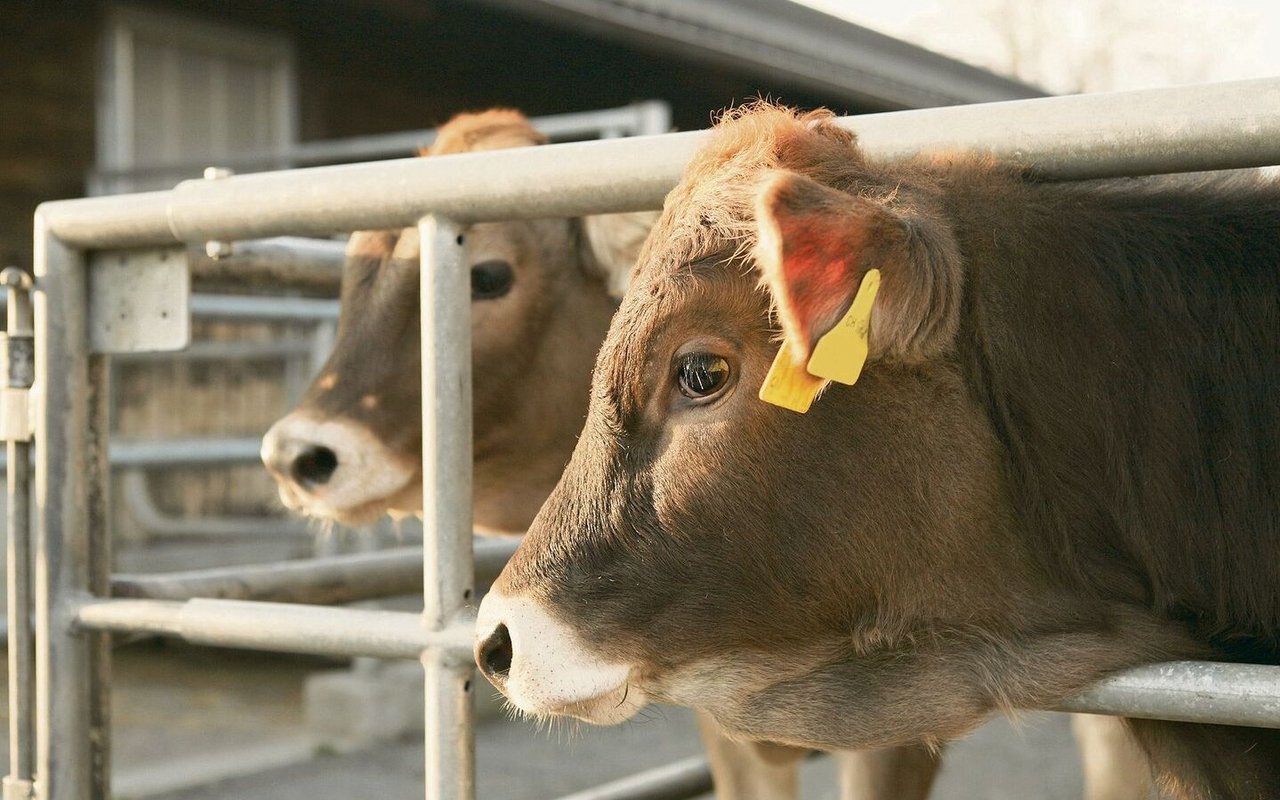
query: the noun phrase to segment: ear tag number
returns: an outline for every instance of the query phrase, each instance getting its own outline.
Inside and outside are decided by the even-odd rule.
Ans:
[[[819,340],[813,350],[806,369],[811,375],[852,386],[860,376],[869,352],[869,333],[871,313],[880,284],[880,270],[872,269],[866,272],[851,307],[838,324]]]
[[[790,347],[783,343],[758,393],[760,400],[800,413],[806,413],[816,397],[831,380],[852,386],[860,375],[868,355],[870,318],[880,283],[880,271],[872,269],[865,274],[857,294],[849,310],[835,327],[818,341],[805,368],[795,361]]]

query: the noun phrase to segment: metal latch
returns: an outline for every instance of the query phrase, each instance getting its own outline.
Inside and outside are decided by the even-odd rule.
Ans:
[[[33,435],[29,398],[34,379],[34,342],[31,297],[32,279],[28,273],[15,267],[9,267],[0,272],[0,284],[7,288],[8,300],[6,333],[0,334],[0,441],[30,441]]]

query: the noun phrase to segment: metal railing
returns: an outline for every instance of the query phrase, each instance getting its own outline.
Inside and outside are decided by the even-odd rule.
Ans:
[[[121,169],[96,169],[89,174],[87,181],[91,194],[112,194],[121,189],[135,188],[139,182],[171,182],[200,175],[211,163],[240,173],[326,164],[359,162],[404,157],[432,144],[437,134],[437,129],[423,129],[298,143],[280,150],[212,156],[201,159],[143,164]],[[666,102],[648,99],[617,108],[543,116],[534,120],[537,129],[554,142],[665,133],[672,128],[671,108]]]
[[[44,800],[84,800],[108,786],[105,674],[107,632],[150,632],[218,645],[329,654],[422,657],[426,684],[426,797],[468,800],[474,793],[471,642],[474,568],[470,519],[471,405],[458,386],[470,387],[468,293],[459,268],[464,222],[656,209],[705,133],[683,134],[315,169],[188,182],[169,192],[46,203],[36,214],[36,363],[40,402],[35,410],[37,507],[35,614],[37,638],[34,719],[18,719],[16,737],[35,737],[35,774]],[[110,599],[106,553],[109,541],[101,487],[106,471],[104,349],[90,350],[90,341],[114,341],[92,331],[99,294],[88,292],[93,272],[84,250],[161,247],[200,241],[410,225],[419,224],[422,240],[422,334],[425,526],[424,615],[235,600]],[[1220,169],[1280,163],[1280,79],[1163,90],[1036,100],[842,119],[873,158],[978,149],[1024,165],[1048,177],[1067,178]],[[1280,667],[1182,662],[1144,667],[1104,682],[1063,708],[1201,722],[1280,726]],[[657,773],[607,797],[685,796],[700,774],[697,763]],[[143,250],[124,253],[141,270],[162,268]],[[128,339],[129,348],[153,346],[143,339]]]

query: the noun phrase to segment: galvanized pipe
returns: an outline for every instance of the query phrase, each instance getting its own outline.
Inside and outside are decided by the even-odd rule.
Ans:
[[[563,796],[558,800],[687,800],[711,792],[714,786],[707,759],[703,757],[690,757],[568,795]]]
[[[424,627],[429,631],[445,630],[468,616],[475,602],[472,538],[472,400],[470,287],[461,226],[443,217],[427,217],[419,222],[422,374],[424,552],[423,571]],[[474,714],[471,687],[474,671],[469,640],[466,650],[436,650],[423,653],[425,689],[425,773],[427,800],[473,800],[475,777]]]
[[[1121,715],[1130,717],[1275,728],[1280,728],[1280,666],[1180,661],[1145,666],[1127,671],[1102,682],[1058,706],[1056,710]]]
[[[69,629],[79,632],[141,633],[177,637],[193,644],[341,657],[362,656],[397,659],[419,659],[425,651],[453,653],[455,659],[470,656],[474,625],[469,618],[460,618],[444,629],[425,631],[419,613],[323,607],[309,605],[198,598],[185,601],[113,599],[88,599],[78,606]]]
[[[85,465],[87,527],[84,533],[86,550],[87,590],[90,595],[102,597],[109,595],[112,555],[108,446],[110,433],[111,371],[108,356],[91,353],[88,358],[87,403],[87,457]],[[91,800],[111,800],[111,691],[112,651],[110,637],[100,632],[87,635],[89,679],[88,684],[89,787]]]
[[[422,552],[420,548],[399,548],[377,552],[232,567],[226,567],[157,574],[117,574],[112,576],[112,597],[123,598],[181,600],[197,598],[246,600],[327,605],[417,593],[422,587]]]
[[[8,302],[4,362],[3,409],[8,458],[17,466],[7,474],[7,599],[9,714],[9,771],[3,782],[4,800],[26,800],[32,795],[35,770],[35,730],[34,721],[36,673],[34,635],[31,624],[32,603],[30,501],[30,471],[29,390],[33,381],[33,321],[30,293],[32,282],[28,274],[10,266],[0,273],[0,283],[7,287]]]
[[[122,482],[125,504],[132,519],[142,534],[201,538],[218,537],[282,537],[286,536],[310,538],[314,532],[306,520],[295,517],[271,516],[193,516],[168,514],[157,508],[148,489],[146,474],[137,468],[125,472]]]
[[[289,233],[323,235],[338,231],[411,225],[426,212],[464,221],[566,216],[658,208],[693,153],[707,138],[706,131],[643,137],[237,176],[215,181],[187,181],[172,191],[54,202],[40,206],[53,232],[76,247],[103,247],[248,238]],[[1083,178],[1280,164],[1280,79],[1269,78],[1185,87],[1038,99],[842,118],[841,124],[858,133],[868,156],[883,159],[980,151],[1035,170],[1048,177]]]
[[[110,463],[113,468],[135,469],[256,463],[260,460],[259,452],[262,440],[252,437],[231,439],[213,438],[119,441],[111,444]],[[7,468],[8,458],[6,454],[0,461],[0,470]]]
[[[112,577],[112,596],[119,598],[182,600],[196,598],[209,598],[316,604],[338,604],[417,593],[423,589],[423,549],[416,546],[366,553],[261,564],[153,574],[117,574]],[[476,582],[490,582],[501,570],[518,544],[517,539],[478,539],[475,543]]]
[[[85,800],[98,794],[92,785],[90,740],[93,668],[89,640],[70,629],[76,606],[90,593],[90,483],[98,457],[92,450],[90,400],[92,393],[88,352],[86,266],[83,254],[68,247],[50,232],[46,216],[36,213],[34,263],[37,291],[34,296],[36,387],[42,398],[35,415],[36,456],[35,461],[35,491],[38,498],[35,525],[36,723],[36,773],[42,800]]]
[[[339,313],[339,300],[290,297],[257,297],[249,295],[223,295],[199,293],[191,295],[190,308],[193,316],[213,319],[285,322],[321,322],[337,320]]]
[[[402,157],[431,144],[437,136],[437,129],[427,129],[299,143],[283,150],[249,154],[218,159],[218,166],[231,168],[239,172],[315,164]],[[662,101],[641,101],[623,107],[585,112],[576,112],[538,117],[530,120],[534,127],[553,141],[594,138],[603,131],[616,131],[624,136],[664,133],[671,128],[670,106]],[[171,175],[178,177],[199,173],[209,165],[208,160],[150,164],[119,170],[101,170],[93,176],[100,181]]]
[[[238,284],[259,283],[273,287],[296,286],[334,291],[340,283],[345,256],[345,241],[296,237],[278,237],[266,239],[233,242],[231,254],[217,259],[209,257],[203,248],[187,250],[188,263],[193,279],[207,281],[232,281]]]
[[[314,348],[308,340],[299,338],[262,341],[255,340],[211,341],[196,341],[179,351],[157,351],[122,353],[112,357],[117,364],[190,362],[267,362],[310,361]]]
[[[464,615],[438,633],[424,631],[418,616],[410,613],[225,600],[199,599],[184,601],[111,599],[90,601],[79,607],[76,621],[80,627],[93,630],[177,636],[198,644],[340,656],[370,656],[411,659],[431,647],[443,648],[469,667],[473,633],[472,618]],[[1209,662],[1171,662],[1135,668],[1104,680],[1077,697],[1058,704],[1053,710],[1256,727],[1280,727],[1280,667]]]

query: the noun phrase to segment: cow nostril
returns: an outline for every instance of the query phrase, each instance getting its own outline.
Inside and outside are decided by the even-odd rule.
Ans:
[[[306,487],[313,487],[327,483],[338,466],[338,460],[334,451],[327,447],[321,446],[311,446],[296,457],[291,467],[291,474],[295,481]]]
[[[513,655],[513,650],[509,632],[505,624],[500,624],[479,646],[477,650],[477,662],[484,674],[491,679],[505,679],[510,671]]]

